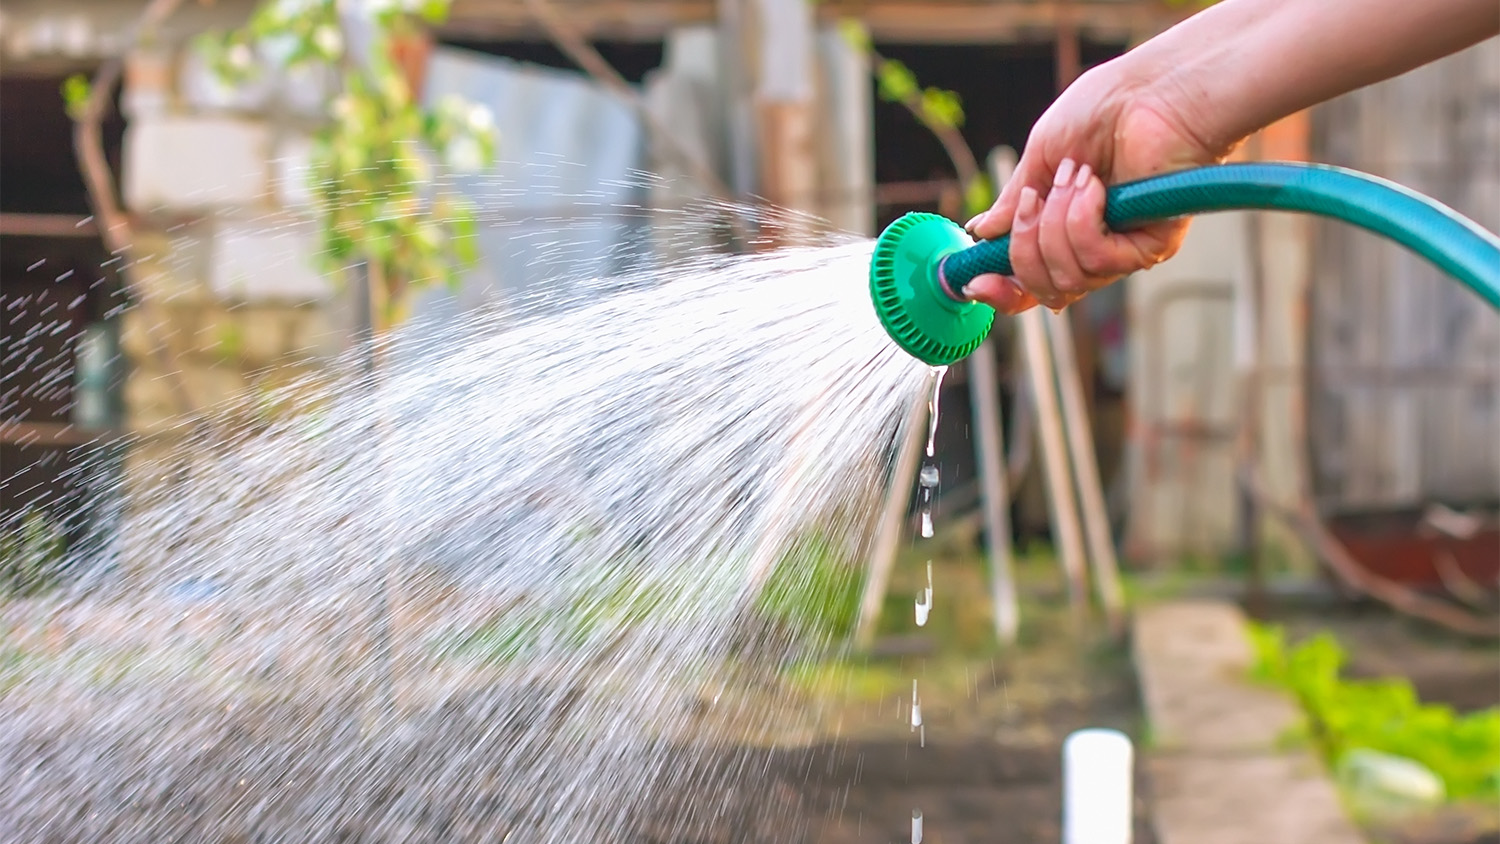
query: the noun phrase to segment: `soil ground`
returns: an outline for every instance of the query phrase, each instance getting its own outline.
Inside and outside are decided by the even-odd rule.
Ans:
[[[1054,564],[1043,555],[1029,555],[1022,563],[1022,632],[1019,646],[1006,652],[994,646],[986,571],[970,540],[961,534],[922,543],[898,561],[881,625],[883,636],[873,656],[810,668],[799,686],[819,715],[814,730],[836,742],[845,764],[811,764],[799,790],[808,802],[806,841],[833,844],[910,842],[913,810],[922,811],[925,844],[1056,842],[1061,839],[1062,741],[1074,730],[1090,727],[1118,728],[1140,742],[1140,705],[1124,643],[1109,641],[1098,618],[1073,624]],[[930,552],[933,563],[933,609],[927,626],[915,626],[913,603],[926,578],[925,560]],[[1139,779],[1136,786],[1136,843],[1155,844],[1147,818],[1147,787]],[[916,681],[924,728],[911,728],[912,680]]]
[[[803,799],[808,842],[909,842],[912,808],[924,812],[925,842],[1058,842],[1061,807],[1061,743],[1070,731],[1085,727],[1114,727],[1131,735],[1143,755],[1150,745],[1141,721],[1138,693],[1124,644],[1108,641],[1097,618],[1081,627],[1070,623],[1065,593],[1051,560],[1037,553],[1022,563],[1022,634],[1020,647],[1006,654],[992,646],[985,571],[973,544],[961,533],[913,548],[898,564],[883,622],[882,656],[818,666],[802,685],[821,708],[819,734],[836,739],[837,753],[860,764],[808,764],[803,782],[792,784]],[[1327,596],[1297,597],[1276,597],[1263,621],[1282,624],[1294,640],[1327,629],[1348,649],[1350,677],[1404,677],[1411,681],[1422,699],[1469,711],[1500,705],[1500,647],[1466,641],[1399,616],[1382,607]],[[1366,824],[1363,831],[1372,844],[1500,844],[1500,806],[1459,805],[1401,823]],[[912,600],[926,581],[924,559],[933,554],[934,607],[929,625],[919,630],[912,619]],[[1155,844],[1149,818],[1150,782],[1137,774],[1136,842]],[[1240,581],[1192,577],[1170,591],[1238,594]],[[911,679],[918,680],[927,745],[910,727]],[[1152,589],[1137,588],[1139,598],[1150,599]]]
[[[1056,566],[1043,554],[1028,554],[1021,567],[1022,635],[1017,647],[1001,651],[993,643],[986,573],[970,537],[958,533],[913,547],[896,567],[876,653],[868,657],[822,659],[787,674],[784,686],[748,692],[769,695],[765,710],[796,711],[806,716],[787,723],[774,748],[727,744],[710,753],[688,752],[663,805],[650,807],[621,844],[901,844],[911,841],[912,812],[922,811],[925,844],[1051,844],[1060,840],[1062,742],[1076,728],[1113,727],[1133,737],[1142,756],[1148,747],[1126,643],[1109,640],[1097,618],[1074,622]],[[366,793],[348,776],[349,793],[323,788],[337,805],[287,805],[285,817],[245,817],[237,835],[195,836],[207,817],[234,817],[240,803],[236,784],[286,775],[292,793],[299,777],[330,779],[318,763],[354,740],[335,712],[271,710],[200,719],[216,725],[209,751],[159,773],[148,793],[94,795],[102,805],[128,805],[118,823],[134,828],[145,820],[182,834],[153,840],[271,841],[278,829],[326,828],[337,841],[497,841],[515,785],[499,777],[452,790],[440,782],[416,782],[413,794]],[[1377,610],[1338,604],[1282,602],[1271,620],[1285,624],[1294,637],[1328,628],[1350,649],[1353,674],[1411,677],[1423,697],[1468,709],[1500,704],[1497,650],[1464,645]],[[535,727],[515,721],[514,713],[528,711],[522,689],[514,700],[491,693],[433,716],[418,746],[396,735],[368,757],[381,765],[442,769],[442,755],[468,736]],[[1368,831],[1378,844],[1497,844],[1500,812],[1493,807],[1459,807],[1400,826]],[[0,742],[0,757],[87,766],[105,736],[63,731],[44,737],[47,747]],[[399,799],[421,802],[410,829],[388,830],[386,839],[363,830],[361,810]],[[1148,819],[1151,783],[1136,777],[1136,843],[1157,844]],[[932,557],[933,610],[928,625],[917,628],[912,604],[927,580],[925,561]],[[715,779],[737,783],[716,807],[690,785]],[[225,759],[266,766],[259,777],[219,764]],[[911,727],[912,684],[916,680],[923,729]],[[111,753],[155,753],[152,747],[119,744]],[[705,818],[690,831],[674,820],[688,813]],[[145,760],[124,759],[122,769],[143,770]],[[85,840],[127,840],[104,831]],[[314,738],[329,742],[323,750],[307,743]],[[670,746],[646,753],[675,754]]]

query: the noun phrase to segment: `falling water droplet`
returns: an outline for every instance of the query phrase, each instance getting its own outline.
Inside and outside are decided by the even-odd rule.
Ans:
[[[921,844],[923,837],[923,815],[921,809],[913,809],[912,813],[911,830],[911,844]]]
[[[930,538],[934,535],[934,531],[932,517],[930,509],[924,509],[921,515],[921,536],[924,538]]]
[[[913,694],[911,710],[911,724],[912,730],[915,730],[923,724],[917,686],[917,680],[913,679]]]
[[[932,563],[929,559],[926,564],[927,578],[927,585],[917,599],[915,607],[916,622],[919,627],[925,626],[932,608],[933,596],[932,571]]]
[[[939,484],[940,476],[939,468],[935,465],[929,464],[922,467],[919,477],[919,481],[922,487],[928,489],[936,488]]]
[[[929,434],[926,446],[926,456],[931,457],[935,455],[935,439],[937,431],[939,414],[939,402],[943,380],[948,370],[948,367],[937,367],[933,369],[934,376],[931,396],[929,400]]]

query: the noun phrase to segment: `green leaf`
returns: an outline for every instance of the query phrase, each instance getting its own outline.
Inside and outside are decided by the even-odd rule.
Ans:
[[[1406,757],[1427,767],[1443,780],[1449,796],[1455,799],[1500,799],[1500,707],[1459,716],[1448,706],[1422,702],[1407,679],[1346,680],[1339,675],[1346,658],[1343,649],[1333,637],[1325,632],[1289,648],[1279,628],[1252,626],[1251,639],[1256,658],[1253,675],[1290,691],[1301,705],[1307,724],[1306,734],[1331,765],[1352,749],[1366,749]]]
[[[989,208],[993,203],[996,197],[988,178],[980,174],[970,181],[965,190],[965,214],[971,217],[980,213]]]
[[[92,89],[90,80],[82,74],[74,74],[67,77],[61,85],[61,93],[68,114],[75,120],[81,119],[91,94]]]
[[[934,88],[928,88],[922,92],[922,110],[928,120],[938,125],[950,128],[957,128],[963,126],[964,114],[959,96],[956,92]]]
[[[457,285],[459,270],[479,261],[474,211],[466,201],[434,198],[432,163],[456,147],[465,167],[486,168],[492,161],[497,139],[489,112],[454,96],[430,109],[418,102],[389,47],[422,27],[446,21],[452,0],[419,0],[414,4],[388,4],[372,17],[372,60],[355,67],[342,66],[346,45],[336,0],[261,0],[247,22],[239,29],[209,33],[194,42],[221,78],[232,85],[261,70],[261,64],[322,67],[337,73],[340,88],[330,95],[327,111],[331,119],[314,133],[308,177],[321,230],[320,265],[336,276],[357,259],[378,262],[386,268],[386,278],[406,280],[392,292],[440,283]],[[64,98],[87,99],[87,84],[65,83]],[[397,320],[405,311],[405,301],[392,301],[389,316]]]
[[[468,208],[455,213],[449,222],[452,233],[450,244],[455,258],[461,265],[471,266],[477,263],[479,259],[477,220]]]
[[[441,24],[447,21],[450,5],[449,0],[424,0],[419,7],[419,17],[428,24]]]
[[[886,100],[896,102],[905,102],[918,94],[918,84],[914,74],[902,62],[891,60],[882,61],[877,70],[877,79],[879,94]]]
[[[858,19],[847,18],[839,21],[838,30],[845,42],[855,49],[863,53],[869,52],[872,46],[868,31]]]
[[[239,322],[232,317],[221,325],[215,338],[215,350],[220,358],[227,361],[238,359],[243,354],[245,342],[243,330]]]

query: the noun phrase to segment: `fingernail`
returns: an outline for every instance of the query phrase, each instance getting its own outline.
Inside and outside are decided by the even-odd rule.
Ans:
[[[965,223],[964,227],[966,231],[972,232],[975,227],[987,217],[989,212],[985,211],[978,214]]]
[[[964,297],[972,300],[977,298],[990,296],[988,295],[995,291],[988,277],[984,276],[979,276],[971,281],[962,288],[961,293]]]
[[[1075,189],[1084,189],[1088,184],[1093,174],[1089,165],[1085,164],[1079,168],[1074,184]]]
[[[1037,215],[1039,200],[1039,195],[1035,189],[1029,186],[1022,189],[1017,210],[1017,221],[1029,224]]]
[[[1069,186],[1071,184],[1074,174],[1075,162],[1070,158],[1064,158],[1060,163],[1055,175],[1054,186],[1061,188]]]

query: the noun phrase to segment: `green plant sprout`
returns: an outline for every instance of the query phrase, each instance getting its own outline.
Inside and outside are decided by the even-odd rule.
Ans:
[[[1442,780],[1450,798],[1492,800],[1500,797],[1500,706],[1459,716],[1448,706],[1420,701],[1410,682],[1404,679],[1348,680],[1340,677],[1347,655],[1333,635],[1323,632],[1291,647],[1281,627],[1251,626],[1255,662],[1251,675],[1259,681],[1291,692],[1300,704],[1306,720],[1299,735],[1292,737],[1309,741],[1332,768],[1350,751],[1365,749],[1407,758],[1423,764]]]
[[[309,176],[321,229],[320,268],[335,279],[360,262],[368,266],[373,320],[378,332],[405,319],[410,293],[434,284],[456,287],[463,271],[478,263],[476,209],[464,196],[433,189],[438,169],[459,173],[480,172],[493,161],[497,133],[490,110],[452,95],[430,109],[423,108],[397,58],[398,48],[420,36],[421,28],[445,20],[450,0],[366,0],[269,0],[259,5],[243,28],[203,35],[197,45],[225,83],[240,83],[268,70],[286,72],[302,68],[328,68],[340,81],[328,105],[329,118],[314,135]]]
[[[59,582],[66,560],[66,537],[62,528],[40,511],[28,510],[17,523],[0,532],[0,597],[22,598],[36,595],[48,590]]]

